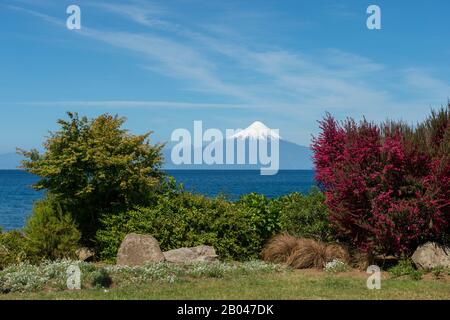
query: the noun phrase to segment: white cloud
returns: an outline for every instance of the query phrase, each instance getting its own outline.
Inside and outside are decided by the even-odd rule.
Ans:
[[[231,109],[252,108],[256,107],[254,105],[236,104],[201,103],[178,102],[168,101],[157,101],[143,100],[139,101],[123,100],[93,100],[91,101],[41,101],[19,102],[14,105],[26,106],[47,107],[78,108],[110,108],[117,108],[121,109],[128,108],[157,109],[161,108],[176,109]]]
[[[157,17],[167,12],[162,8],[152,3],[147,2],[143,1],[135,1],[137,0],[126,3],[115,3],[110,1],[108,2],[87,2],[86,5],[95,7],[115,13],[126,17],[136,22],[149,27],[169,27],[171,25]]]
[[[184,81],[184,89],[193,90],[227,97],[237,102],[233,106],[252,106],[260,108],[272,109],[277,115],[281,112],[302,115],[312,114],[315,118],[326,110],[346,113],[350,116],[366,115],[374,120],[402,116],[408,118],[421,117],[430,103],[434,103],[439,99],[446,99],[450,91],[448,83],[437,79],[417,68],[402,70],[383,65],[363,56],[333,48],[312,54],[275,47],[271,44],[256,44],[250,48],[235,36],[239,32],[210,32],[199,26],[185,26],[172,21],[170,13],[163,8],[148,3],[134,1],[126,4],[110,2],[101,2],[94,5],[104,10],[116,14],[147,28],[145,33],[119,32],[84,27],[77,33],[142,56],[146,70]],[[22,10],[56,24],[54,18],[28,10]],[[198,104],[179,103],[184,107],[198,107]],[[137,102],[130,102],[129,105],[138,106]],[[216,30],[221,30],[220,25],[216,25]],[[156,105],[147,103],[148,108]],[[404,92],[411,94],[406,98]]]
[[[404,80],[407,85],[415,89],[415,90],[419,90],[421,94],[429,95],[430,93],[434,96],[440,98],[450,97],[450,86],[449,84],[430,75],[427,71],[416,68],[411,68],[404,70]]]

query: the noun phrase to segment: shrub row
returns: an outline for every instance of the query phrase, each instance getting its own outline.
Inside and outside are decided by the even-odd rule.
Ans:
[[[114,260],[120,243],[127,233],[135,232],[153,235],[158,240],[163,251],[183,247],[188,247],[203,244],[214,246],[221,259],[245,260],[258,258],[265,243],[270,237],[283,230],[290,232],[298,236],[317,236],[322,240],[331,240],[331,233],[327,220],[327,210],[323,203],[323,195],[316,190],[309,195],[305,196],[294,194],[271,200],[262,195],[254,194],[245,195],[235,202],[230,202],[223,198],[210,198],[185,192],[181,192],[160,198],[156,206],[149,208],[140,208],[122,213],[105,215],[102,220],[102,227],[97,233],[97,244],[100,249],[100,258],[106,260]]]
[[[121,242],[126,234],[133,232],[153,235],[160,243],[162,250],[167,250],[204,244],[213,246],[222,260],[246,260],[258,258],[266,241],[274,235],[282,231],[288,232],[296,236],[314,238],[325,241],[332,240],[331,231],[327,218],[328,214],[323,194],[315,189],[307,196],[296,193],[273,199],[257,194],[244,195],[237,202],[232,202],[222,197],[211,198],[186,192],[172,185],[170,191],[160,196],[156,205],[152,207],[140,207],[132,210],[111,214],[104,214],[101,220],[101,226],[96,235],[98,258],[109,261],[114,261]],[[76,249],[80,246],[80,233],[70,213],[64,213],[56,200],[50,197],[36,203],[24,229],[20,231],[0,232],[0,270],[11,264],[27,261],[35,263],[45,260],[53,260],[65,258],[74,258]]]

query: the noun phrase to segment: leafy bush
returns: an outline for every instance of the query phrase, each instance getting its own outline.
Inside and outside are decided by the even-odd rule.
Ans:
[[[94,119],[79,116],[75,113],[68,113],[69,119],[57,121],[60,126],[59,131],[53,132],[44,144],[45,154],[39,154],[38,150],[26,151],[20,150],[25,157],[29,159],[22,163],[26,170],[42,178],[34,187],[38,189],[44,189],[58,200],[65,212],[70,212],[82,233],[82,242],[89,244],[95,234],[99,225],[99,216],[103,213],[130,209],[137,205],[150,205],[154,203],[154,197],[159,191],[162,174],[160,167],[162,159],[161,154],[162,145],[150,145],[149,140],[150,133],[142,135],[132,135],[126,130],[122,128],[126,118],[104,114]]]
[[[148,234],[152,234],[160,243],[162,250],[167,250],[183,247],[187,247],[205,244],[214,246],[221,258],[243,260],[257,258],[265,242],[280,231],[286,231],[296,236],[314,238],[324,241],[333,241],[333,235],[328,218],[328,210],[324,203],[324,196],[316,187],[307,196],[296,193],[270,200],[266,197],[255,193],[244,195],[236,202],[231,202],[222,197],[210,198],[185,192],[169,181],[164,194],[159,197],[157,205],[150,208],[141,208],[117,214],[107,214],[103,216],[101,229],[97,233],[97,242],[101,258],[108,260],[114,260],[119,246],[125,235],[132,232]]]
[[[28,256],[26,239],[23,233],[15,230],[4,233],[0,233],[0,271],[9,265],[20,263],[26,261]]]
[[[263,239],[268,239],[280,230],[280,223],[279,219],[280,215],[280,211],[278,207],[272,205],[274,201],[270,201],[266,196],[260,194],[253,193],[241,196],[236,205],[244,209],[248,209],[252,214],[251,220],[253,224],[258,231],[260,235]]]
[[[314,160],[316,168],[316,179],[325,191],[326,203],[330,210],[330,219],[339,237],[367,252],[398,255],[411,253],[420,244],[427,241],[442,241],[448,238],[450,227],[450,205],[448,201],[450,197],[450,137],[449,106],[434,113],[414,129],[402,123],[389,122],[379,126],[364,120],[358,124],[350,119],[340,125],[329,114],[320,124],[322,132],[313,142]]]
[[[270,211],[274,212],[278,212],[280,229],[294,236],[299,237],[314,238],[314,239],[327,242],[334,241],[334,234],[329,221],[329,212],[325,202],[325,196],[318,188],[313,188],[307,196],[299,193],[293,193],[273,200],[270,205]]]
[[[50,199],[46,199],[35,203],[32,214],[29,218],[24,229],[27,239],[27,247],[29,255],[33,260],[52,259],[59,259],[69,257],[74,257],[80,238],[80,233],[77,228],[70,215],[62,212],[61,207],[56,203]]]
[[[96,270],[92,273],[91,277],[92,277],[91,285],[96,288],[108,288],[112,285],[113,281],[111,277],[106,269],[102,268],[103,269]]]
[[[216,250],[221,259],[247,260],[258,257],[266,238],[271,234],[271,230],[275,230],[275,222],[264,216],[266,210],[258,205],[249,206],[247,202],[252,202],[255,198],[251,196],[237,203],[233,203],[221,198],[209,198],[184,192],[178,194],[161,196],[156,206],[149,208],[142,208],[113,215],[104,215],[102,222],[102,227],[97,234],[97,243],[99,247],[101,259],[114,260],[119,246],[126,234],[133,232],[153,235],[158,240],[163,251],[183,247],[189,247],[203,244],[213,246]]]
[[[399,260],[398,264],[393,267],[389,269],[389,273],[390,273],[392,277],[397,278],[395,277],[408,276],[414,280],[420,280],[422,276],[422,272],[420,270],[416,270],[414,267],[413,262],[409,259],[405,258],[401,258],[403,259]]]

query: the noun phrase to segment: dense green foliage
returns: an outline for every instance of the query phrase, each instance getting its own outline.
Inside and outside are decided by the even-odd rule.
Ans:
[[[279,221],[281,229],[296,237],[312,238],[318,240],[327,242],[335,240],[331,226],[328,217],[328,209],[324,202],[325,198],[324,194],[314,187],[308,195],[303,195],[299,193],[293,193],[273,200],[271,204],[271,212],[279,212]]]
[[[103,224],[97,235],[98,246],[101,250],[101,258],[111,261],[115,258],[119,245],[126,234],[133,232],[153,235],[159,242],[163,251],[182,247],[188,247],[203,244],[214,246],[221,259],[229,259],[246,260],[259,257],[262,247],[269,238],[281,231],[291,232],[297,235],[308,237],[318,236],[321,240],[331,240],[331,232],[327,220],[327,210],[323,203],[323,195],[317,189],[309,195],[292,194],[287,196],[271,200],[262,195],[254,194],[245,195],[235,202],[231,202],[221,197],[210,198],[181,191],[161,196],[156,206],[146,208],[142,207],[137,209],[112,215],[108,214],[104,216],[102,220]]]
[[[48,199],[45,199],[36,203],[33,208],[33,213],[27,221],[26,225],[23,231],[13,230],[8,232],[0,233],[0,270],[8,266],[8,265],[26,262],[36,263],[43,260],[50,259],[73,258],[78,247],[80,238],[80,233],[69,214],[64,214],[58,204]]]
[[[28,171],[41,177],[40,181],[35,185],[35,189],[46,189],[60,204],[63,211],[71,213],[81,232],[83,242],[89,242],[95,234],[99,225],[99,218],[102,213],[126,210],[138,205],[151,205],[154,201],[155,191],[159,189],[162,174],[160,170],[161,160],[161,145],[151,145],[148,140],[150,133],[139,135],[132,135],[122,128],[125,119],[105,114],[93,119],[81,118],[75,113],[68,113],[69,119],[57,121],[60,126],[59,131],[52,132],[44,144],[45,150],[44,154],[39,154],[38,150],[26,151],[21,151],[29,160],[23,162],[23,167]]]
[[[258,257],[265,240],[270,233],[259,227],[264,224],[264,218],[260,216],[262,212],[238,203],[233,203],[221,198],[210,198],[185,192],[172,196],[161,197],[157,205],[149,208],[140,208],[114,215],[105,215],[102,220],[103,226],[97,233],[98,244],[101,249],[101,258],[109,260],[114,259],[121,241],[127,233],[134,232],[153,235],[159,242],[163,251],[182,247],[189,247],[204,244],[214,246],[221,259],[233,259],[242,260]]]
[[[6,267],[11,264],[20,263],[27,260],[27,246],[26,239],[23,233],[19,231],[13,230],[15,231],[6,232],[2,233],[0,229],[0,270]]]
[[[70,214],[62,212],[60,205],[48,199],[36,202],[33,209],[33,213],[28,220],[24,229],[27,239],[28,255],[40,260],[45,259],[59,259],[69,257],[74,257],[81,236]]]
[[[280,211],[278,207],[272,206],[273,201],[269,200],[266,196],[260,194],[253,193],[244,195],[238,200],[237,205],[252,214],[251,219],[252,223],[259,233],[263,239],[268,239],[280,230]]]

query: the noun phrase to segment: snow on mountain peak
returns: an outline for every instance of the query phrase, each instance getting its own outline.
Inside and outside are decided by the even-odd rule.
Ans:
[[[269,137],[271,137],[275,139],[280,139],[280,136],[273,130],[267,127],[266,125],[259,121],[255,121],[248,127],[231,136],[231,138],[246,139],[246,138],[255,139],[266,139]]]

